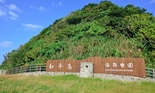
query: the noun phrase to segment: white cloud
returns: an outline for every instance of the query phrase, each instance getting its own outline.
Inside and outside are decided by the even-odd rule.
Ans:
[[[53,3],[52,1],[52,5],[55,5],[54,1]]]
[[[35,30],[41,28],[42,30],[43,26],[35,24],[31,24],[27,23],[29,24],[22,24],[25,28],[26,29],[31,30]]]
[[[14,43],[9,41],[8,41],[4,41],[0,43],[0,47],[1,47],[5,48],[10,46]]]
[[[35,8],[31,5],[29,5],[30,8]]]
[[[55,6],[61,6],[62,4],[61,0],[60,2],[56,3],[52,2],[52,5]]]
[[[16,20],[18,17],[18,15],[11,11],[7,12],[9,13],[10,17],[12,20]]]
[[[150,3],[155,3],[155,0],[151,0],[153,1],[150,1]]]
[[[9,10],[13,10],[16,11],[21,12],[21,11],[16,5],[12,4],[9,5]]]
[[[37,7],[33,7],[35,6],[30,5],[30,8],[32,8],[40,10],[46,10],[43,6]]]
[[[12,4],[8,5],[4,5],[0,6],[0,17],[8,17],[9,15],[10,19],[15,20],[17,20],[18,16],[17,13],[14,12],[22,12],[16,5]],[[6,2],[4,0],[0,0],[0,2]]]
[[[60,7],[62,4],[62,2],[59,2]]]
[[[0,0],[0,3],[5,3],[7,1],[3,0]]]
[[[45,10],[45,8],[41,6],[37,9],[41,10]]]
[[[7,13],[4,11],[0,9],[0,16],[6,16]]]

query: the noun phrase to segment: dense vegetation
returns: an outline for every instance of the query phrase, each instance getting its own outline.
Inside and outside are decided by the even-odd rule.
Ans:
[[[110,57],[135,57],[133,58],[141,57],[145,58],[147,68],[148,67],[155,68],[155,18],[152,14],[147,12],[146,9],[134,6],[135,5],[130,4],[124,7],[120,7],[114,4],[110,1],[101,1],[99,4],[91,3],[85,6],[81,9],[71,13],[67,17],[56,20],[53,24],[46,28],[41,31],[40,34],[34,37],[28,42],[25,44],[20,46],[18,49],[4,55],[4,60],[0,68],[10,68],[24,65],[37,64],[45,64],[47,60],[52,59],[83,59],[91,56]]]

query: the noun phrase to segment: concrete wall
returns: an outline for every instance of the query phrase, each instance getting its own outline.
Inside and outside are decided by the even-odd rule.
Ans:
[[[93,74],[94,69],[93,71],[94,66],[93,68],[93,63],[89,62],[81,62],[80,71],[80,77],[93,77],[94,73]]]
[[[155,70],[153,70],[153,77],[155,80]]]
[[[143,78],[131,76],[118,75],[108,74],[98,74],[100,73],[92,75],[95,76],[92,78],[98,78],[112,80],[118,80],[127,82],[134,81],[148,81],[155,82],[155,80],[150,78]],[[45,72],[47,71],[43,72],[37,71],[39,72],[35,72],[21,73],[16,75],[32,76],[30,75],[34,76],[47,75],[53,76],[64,75],[70,75],[70,74],[79,76],[80,78],[81,76],[81,74],[80,73],[68,72]]]
[[[6,75],[6,70],[0,70],[0,75]]]

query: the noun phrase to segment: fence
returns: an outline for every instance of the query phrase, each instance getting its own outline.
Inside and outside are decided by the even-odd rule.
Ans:
[[[26,66],[22,67],[24,66],[20,67],[14,68],[7,70],[6,74],[15,74],[29,72],[33,72],[42,71],[46,71],[46,65],[42,66],[34,65],[30,65],[32,66]],[[155,77],[154,74],[155,76],[154,72],[155,74],[155,69],[151,68],[146,68],[146,77],[151,78],[155,78]],[[20,69],[19,70],[19,68],[20,68]],[[28,69],[25,69],[26,68]]]
[[[14,74],[21,73],[42,71],[51,72],[80,72],[80,63],[83,62],[92,62],[94,66],[94,70],[93,73],[110,74],[133,76],[144,77],[155,78],[155,70],[151,68],[145,68],[144,59],[142,58],[105,58],[95,57],[91,57],[83,60],[51,60],[47,61],[46,65],[41,65],[43,66],[37,65],[23,66],[14,68],[7,70],[6,74]]]
[[[7,70],[6,74],[15,74],[29,72],[33,72],[42,71],[46,71],[46,65],[41,65],[43,66],[37,65],[32,65],[28,66],[23,66],[14,68]]]
[[[155,69],[151,68],[146,68],[146,77],[150,78],[154,78],[155,80]]]

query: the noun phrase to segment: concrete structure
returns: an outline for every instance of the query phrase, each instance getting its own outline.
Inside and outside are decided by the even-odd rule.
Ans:
[[[155,80],[155,70],[153,68],[153,77]]]
[[[93,73],[94,75],[93,70],[94,70],[93,67],[94,69],[93,63],[89,62],[81,62],[80,73],[80,77],[93,77]]]
[[[0,75],[6,75],[6,70],[0,70]]]
[[[141,82],[139,81],[148,81],[155,82],[155,80],[150,78],[143,78],[131,76],[118,75],[108,74],[93,74],[93,78],[98,78],[112,80],[120,80],[126,82],[137,81]],[[59,72],[45,72],[47,71],[42,72],[38,71],[39,72],[34,72],[20,73],[16,75],[32,76],[48,75],[52,76],[61,75],[71,75],[69,74],[73,75],[76,75],[81,77],[81,74],[80,73],[68,72],[63,72],[65,73]]]

